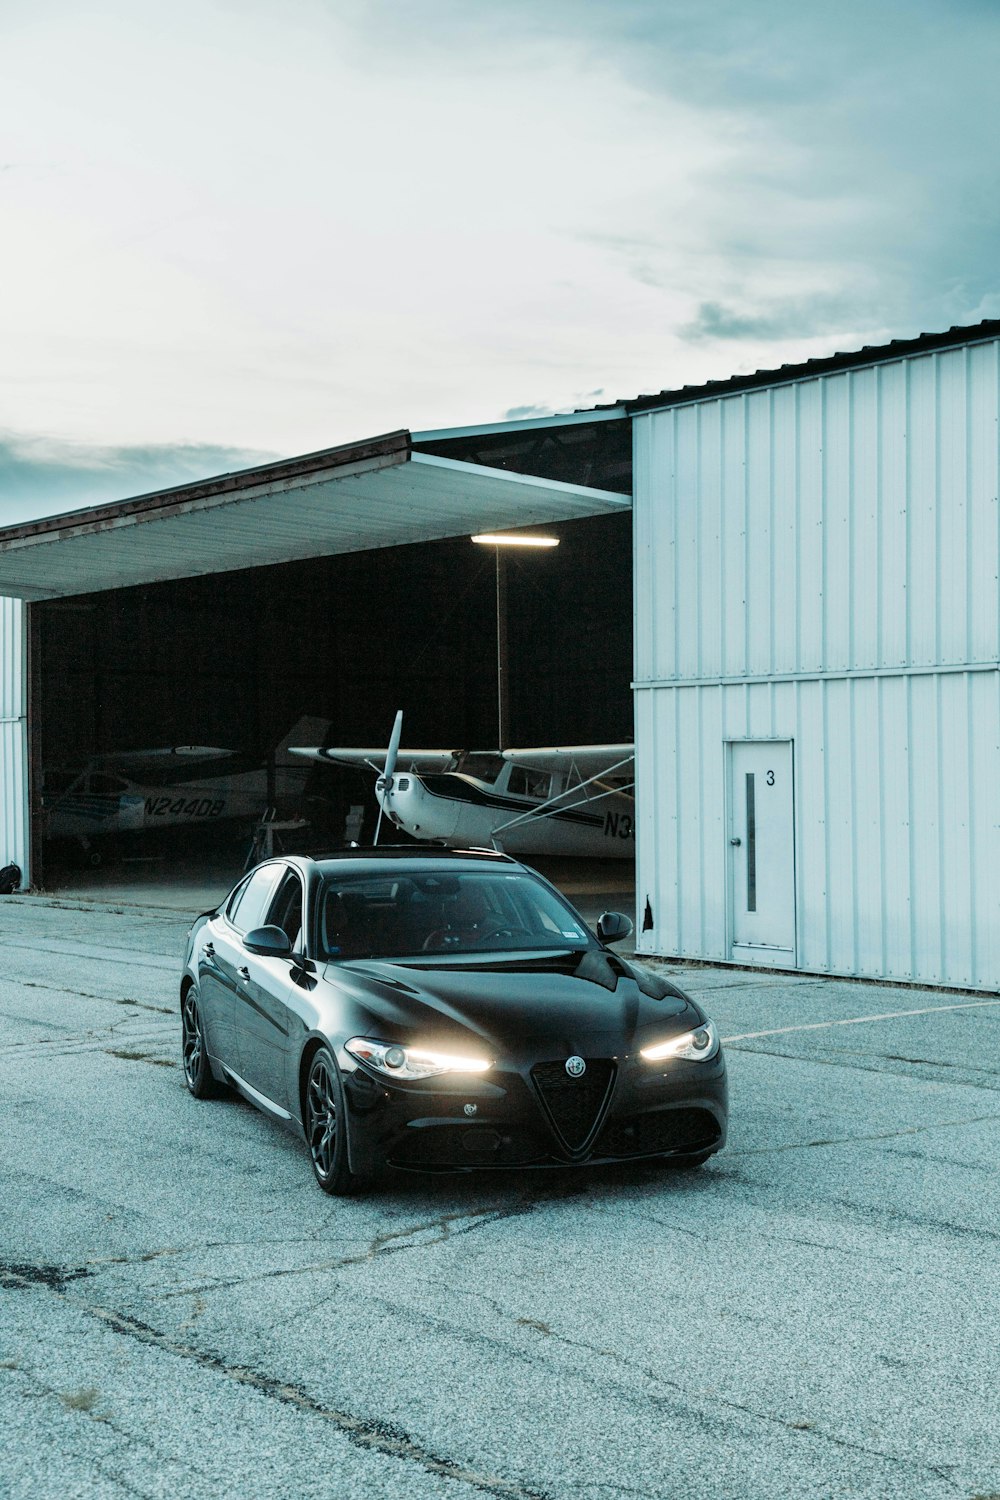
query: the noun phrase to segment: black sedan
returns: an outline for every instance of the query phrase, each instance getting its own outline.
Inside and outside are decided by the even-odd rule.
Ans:
[[[597,939],[558,891],[535,872],[501,853],[407,848],[355,849],[320,859],[290,857],[268,860],[245,877],[218,909],[199,917],[190,931],[180,992],[184,1076],[191,1094],[202,1100],[227,1085],[305,1138],[319,1186],[336,1195],[358,1190],[387,1166],[427,1171],[546,1166],[657,1158],[682,1167],[698,1166],[725,1144],[727,1095],[724,1061],[715,1028],[696,1004],[668,980],[623,960],[607,946],[633,930],[628,917],[608,912],[597,923]]]

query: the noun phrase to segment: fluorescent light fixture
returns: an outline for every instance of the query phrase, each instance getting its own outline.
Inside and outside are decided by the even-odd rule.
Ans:
[[[559,539],[555,537],[523,534],[479,534],[471,537],[471,541],[478,544],[501,546],[512,546],[544,548],[551,548],[559,545]]]

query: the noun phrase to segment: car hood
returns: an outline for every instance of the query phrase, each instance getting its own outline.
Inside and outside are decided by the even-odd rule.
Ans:
[[[419,1038],[424,1045],[446,1047],[478,1042],[507,1053],[546,1046],[557,1056],[575,1052],[588,1055],[625,1052],[654,1038],[697,1026],[705,1019],[699,1008],[674,986],[610,954],[592,950],[583,953],[494,956],[487,960],[468,958],[461,962],[356,960],[327,966],[327,979],[348,992],[367,1020],[369,1036],[406,1042]]]

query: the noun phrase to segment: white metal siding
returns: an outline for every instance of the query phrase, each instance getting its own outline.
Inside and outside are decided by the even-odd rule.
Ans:
[[[790,738],[794,743],[797,965],[806,969],[993,989],[1000,987],[1000,500],[1000,344],[993,341],[660,410],[635,419],[636,705],[639,911],[648,894],[656,926],[640,938],[644,952],[729,960],[726,741]]]
[[[643,952],[728,961],[725,741],[791,738],[794,754],[798,966],[809,970],[998,989],[1000,981],[1000,671],[983,671],[653,690],[637,695],[638,801],[642,817],[636,880],[640,914],[648,894],[656,926],[640,937]]]
[[[1000,592],[998,588],[998,350],[996,341],[655,412],[635,418],[636,568],[636,675],[638,684],[994,662],[1000,654]]]
[[[28,848],[28,782],[24,606],[19,599],[0,598],[0,864],[15,863],[21,867],[25,886],[29,885]]]

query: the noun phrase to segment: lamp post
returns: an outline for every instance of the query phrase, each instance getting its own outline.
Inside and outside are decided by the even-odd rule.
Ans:
[[[507,622],[507,581],[503,553],[503,548],[552,548],[560,545],[557,537],[526,534],[507,534],[487,533],[471,536],[472,543],[493,546],[495,554],[496,661],[497,694],[498,749],[504,750],[509,730],[509,688]]]

